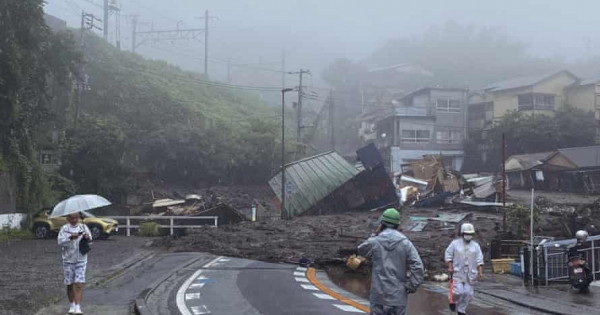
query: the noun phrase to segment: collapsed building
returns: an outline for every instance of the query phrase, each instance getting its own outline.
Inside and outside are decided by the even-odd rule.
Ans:
[[[357,165],[352,165],[336,152],[332,151],[302,159],[285,165],[285,210],[289,215],[318,214],[329,214],[350,211],[377,209],[398,205],[398,201],[394,186],[388,176],[378,151],[372,144],[357,151]],[[282,197],[282,176],[281,171],[269,180],[269,185],[280,201]]]

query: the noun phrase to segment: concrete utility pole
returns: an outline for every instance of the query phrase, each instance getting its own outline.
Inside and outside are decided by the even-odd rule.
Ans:
[[[282,106],[281,110],[282,120],[282,133],[281,152],[282,156],[281,157],[281,174],[282,172],[281,181],[281,217],[283,220],[286,216],[286,207],[285,198],[286,190],[285,192],[286,187],[285,172],[285,93],[292,91],[294,90],[290,88],[285,88],[281,90],[282,94]]]
[[[209,42],[209,15],[208,10],[205,10],[205,18],[204,16],[205,22],[205,44],[204,65],[204,72],[205,76],[208,76],[208,62]]]
[[[74,128],[76,129],[78,124],[79,112],[80,108],[82,105],[82,95],[87,86],[87,83],[85,71],[84,62],[79,65],[79,76],[77,79],[76,87],[77,93],[77,101],[75,106],[74,121]],[[82,11],[81,17],[80,40],[80,45],[83,57],[85,58],[85,30],[89,30],[93,29],[102,30],[94,24],[102,21],[97,18],[92,14]]]
[[[104,21],[103,36],[104,40],[108,40],[108,33],[109,13],[109,0],[104,0],[103,11],[104,9],[104,18],[103,23]]]
[[[330,140],[330,150],[334,151],[335,149],[335,122],[334,117],[335,113],[334,104],[333,94],[333,90],[330,90],[329,97],[329,120]]]
[[[505,163],[506,159],[505,153],[506,147],[505,139],[505,135],[506,134],[502,133],[502,192],[503,214],[503,230],[505,233],[507,228],[506,223],[506,167]]]
[[[302,109],[303,87],[303,74],[310,74],[310,70],[305,70],[301,69],[296,72],[289,72],[289,74],[299,74],[298,98],[297,109],[297,148],[296,152],[299,153],[301,146],[301,131],[303,127],[302,124]]]
[[[281,85],[283,90],[285,87],[285,79],[286,74],[285,69],[285,49],[282,49],[281,58]]]

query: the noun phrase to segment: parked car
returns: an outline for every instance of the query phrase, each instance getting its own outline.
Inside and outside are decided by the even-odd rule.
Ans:
[[[58,233],[61,227],[67,223],[66,217],[59,217],[50,219],[49,216],[51,212],[51,209],[43,209],[34,215],[33,222],[33,232],[36,238],[42,239],[47,238]],[[110,217],[97,217],[86,211],[82,211],[83,223],[87,225],[90,230],[93,239],[107,239],[109,236],[118,232],[118,222]]]

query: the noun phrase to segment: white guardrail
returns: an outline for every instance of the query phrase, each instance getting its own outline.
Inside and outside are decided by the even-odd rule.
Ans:
[[[169,220],[169,224],[159,224],[160,228],[170,228],[170,235],[174,235],[174,228],[202,228],[208,224],[200,225],[175,225],[175,220],[214,220],[213,226],[218,228],[218,216],[109,216],[116,220],[125,220],[126,224],[125,225],[119,224],[118,227],[119,229],[124,228],[127,230],[126,235],[131,237],[131,229],[139,229],[140,225],[138,224],[131,224],[131,220],[144,222],[149,220],[154,221]]]

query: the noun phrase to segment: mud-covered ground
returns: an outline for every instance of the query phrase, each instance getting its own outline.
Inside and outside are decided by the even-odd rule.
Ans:
[[[179,238],[165,237],[154,242],[154,246],[165,247],[173,251],[205,251],[221,255],[248,258],[273,262],[298,262],[303,256],[321,266],[342,263],[368,235],[376,229],[379,212],[337,214],[336,215],[306,216],[297,217],[291,220],[284,220],[264,222],[244,222],[234,225],[222,226],[217,229],[209,228],[197,230]],[[442,271],[445,265],[443,261],[443,252],[455,235],[454,225],[435,222],[430,222],[423,232],[403,231],[416,246],[430,275],[436,274]],[[494,213],[484,213],[460,210],[403,209],[403,216],[406,228],[410,216],[419,216],[432,217],[440,213],[474,213],[470,221],[474,222],[479,231],[478,238],[483,247],[488,243],[495,234],[494,228],[502,218]]]
[[[36,310],[44,306],[55,302],[66,293],[63,274],[61,253],[55,239],[45,240],[22,240],[7,242],[0,242],[0,306],[0,314],[34,314]],[[130,260],[152,250],[146,245],[152,240],[145,238],[116,236],[104,241],[95,241],[92,246],[92,251],[88,254],[87,285],[89,286],[115,272]]]

